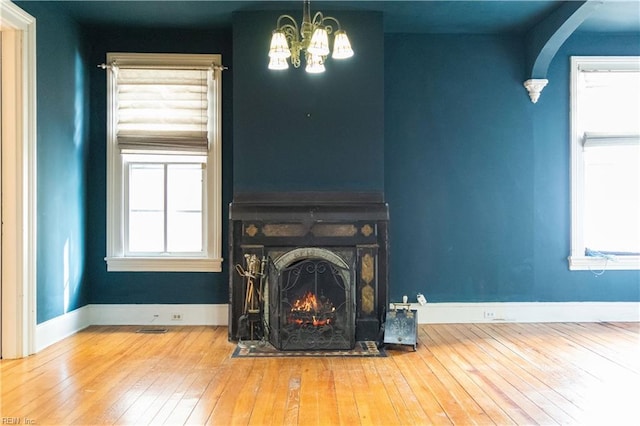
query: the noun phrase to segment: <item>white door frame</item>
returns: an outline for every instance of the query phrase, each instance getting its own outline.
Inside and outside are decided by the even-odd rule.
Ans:
[[[20,358],[35,353],[36,309],[36,24],[35,19],[8,0],[0,0],[0,29],[2,33],[2,98],[0,103],[2,107],[2,238],[2,322],[2,358]]]

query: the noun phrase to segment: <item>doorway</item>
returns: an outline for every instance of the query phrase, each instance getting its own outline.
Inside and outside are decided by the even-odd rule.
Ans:
[[[2,359],[2,320],[2,287],[3,289],[2,280],[2,265],[4,259],[2,253],[3,239],[1,235],[1,223],[0,226],[0,359]],[[2,133],[0,130],[0,218],[5,217],[2,213],[4,204],[3,201],[1,187],[2,189],[2,146],[4,145],[2,139]],[[0,29],[0,76],[2,76],[2,32]],[[2,114],[1,112],[2,108],[0,104],[0,129],[2,129]],[[0,78],[0,99],[2,99],[2,78]]]
[[[35,94],[35,19],[11,2],[1,1],[0,8],[0,118],[2,125],[0,139],[0,183],[2,230],[0,241],[0,357],[5,358],[19,358],[35,353],[36,306],[35,302],[36,248],[36,130],[35,113],[36,109]]]

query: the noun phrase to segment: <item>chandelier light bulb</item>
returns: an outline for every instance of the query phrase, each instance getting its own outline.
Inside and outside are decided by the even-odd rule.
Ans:
[[[309,53],[306,58],[306,66],[305,70],[306,72],[315,74],[320,73],[324,73],[325,69],[322,56],[314,55]]]
[[[271,57],[268,66],[269,69],[274,70],[283,70],[288,68],[288,64],[286,58],[280,57]]]
[[[328,36],[327,32],[325,28],[316,28],[313,34],[307,51],[312,54],[318,56],[326,56],[330,53],[329,46]]]
[[[287,58],[291,56],[291,54],[287,40],[284,32],[276,30],[272,32],[272,36],[269,53],[269,58]]]
[[[354,53],[351,47],[351,45],[346,33],[345,31],[339,30],[335,32],[334,41],[334,46],[333,51],[332,58],[337,59],[344,59],[352,57]]]

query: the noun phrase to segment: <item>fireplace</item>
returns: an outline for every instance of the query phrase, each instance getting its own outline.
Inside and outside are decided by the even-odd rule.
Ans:
[[[353,348],[357,341],[380,341],[383,314],[387,301],[387,245],[388,209],[379,194],[361,193],[263,193],[237,195],[230,207],[230,258],[234,267],[230,274],[229,340],[266,340],[279,350],[337,350]]]
[[[274,260],[268,283],[268,295],[269,341],[277,348],[283,350],[334,349],[351,349],[355,344],[355,289],[352,269],[347,259],[354,256],[348,251],[315,247],[304,247],[290,250]]]

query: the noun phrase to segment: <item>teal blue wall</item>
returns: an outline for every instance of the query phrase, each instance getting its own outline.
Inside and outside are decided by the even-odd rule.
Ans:
[[[304,58],[300,69],[290,68],[285,71],[272,71],[267,68],[270,36],[281,12],[250,12],[236,13],[233,20],[234,68],[233,104],[234,112],[234,165],[233,186],[235,192],[254,191],[334,191],[339,190],[384,191],[384,60],[382,18],[379,13],[339,13],[340,21],[350,38],[355,54],[352,58],[344,60],[326,60],[326,73],[313,75],[304,71]],[[336,15],[326,11],[327,15]]]
[[[534,149],[531,116],[532,106],[522,86],[524,65],[520,56],[521,40],[508,37],[476,36],[433,36],[387,35],[385,47],[386,193],[391,213],[391,274],[390,283],[392,300],[399,300],[402,294],[414,295],[422,291],[430,301],[523,300],[532,286],[534,263],[533,242],[534,178],[531,163]]]
[[[37,233],[37,322],[40,323],[87,304],[89,300],[89,289],[84,279],[86,248],[86,165],[88,138],[88,82],[87,46],[83,39],[81,30],[75,22],[57,12],[45,3],[22,3],[18,5],[37,18]]]
[[[390,288],[392,300],[421,291],[433,302],[504,301],[640,301],[640,273],[636,271],[608,271],[598,277],[589,271],[569,272],[566,259],[569,251],[569,55],[640,55],[639,35],[598,36],[578,33],[567,41],[550,66],[547,85],[537,105],[531,103],[521,83],[527,78],[522,37],[504,36],[384,34],[379,14],[343,14],[357,55],[347,62],[328,61],[325,75],[309,76],[300,69],[277,74],[266,71],[268,37],[278,13],[241,13],[234,16],[234,31],[112,28],[81,28],[46,2],[19,2],[20,6],[37,18],[38,90],[38,217],[37,310],[40,323],[87,303],[227,303],[228,264],[221,273],[107,273],[104,260],[106,241],[106,75],[96,65],[103,62],[107,51],[222,53],[227,70],[223,79],[223,206],[231,201],[233,191],[354,190],[384,191],[391,213]],[[226,258],[227,208],[223,209],[223,254]]]
[[[392,300],[422,292],[432,302],[536,301],[640,301],[640,271],[608,271],[599,277],[589,271],[569,271],[567,263],[570,242],[569,55],[640,55],[640,39],[637,35],[619,36],[591,36],[579,33],[570,39],[552,62],[548,75],[550,82],[537,104],[533,105],[521,83],[527,79],[522,39],[516,37],[457,35],[393,35],[385,37],[385,187],[391,213],[391,246],[390,287]]]

